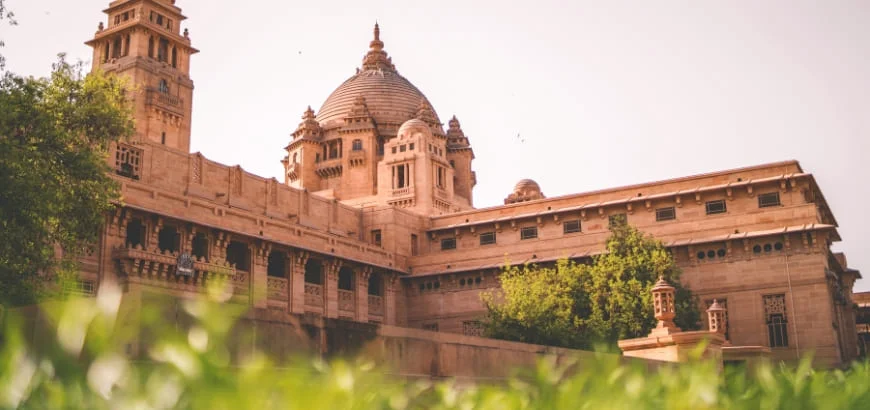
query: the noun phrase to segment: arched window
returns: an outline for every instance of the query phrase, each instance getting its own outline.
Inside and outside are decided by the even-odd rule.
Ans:
[[[158,91],[165,94],[168,94],[170,90],[167,82],[165,79],[161,79],[158,85]]]
[[[117,58],[121,57],[122,49],[122,38],[119,36],[114,39],[114,41],[112,51],[112,58]]]
[[[171,253],[178,252],[179,248],[180,241],[178,231],[173,227],[165,226],[160,229],[158,236],[158,247],[161,252],[167,251]]]
[[[353,270],[348,267],[343,267],[339,270],[338,281],[338,289],[352,291],[353,289]]]
[[[250,268],[250,253],[247,244],[235,241],[231,241],[227,246],[227,261],[234,266],[238,270],[247,272]]]
[[[133,219],[127,223],[126,230],[126,238],[125,242],[127,246],[131,247],[142,246],[144,242],[144,237],[145,227],[140,219]]]
[[[294,164],[298,162],[298,153],[294,152],[293,154],[293,158],[292,163]]]
[[[323,284],[322,270],[322,266],[320,261],[315,259],[309,259],[306,263],[305,267],[305,271],[304,280],[306,283],[319,284]]]
[[[286,262],[285,253],[280,251],[271,251],[268,258],[267,275],[271,277],[275,277],[284,278],[286,275]]]
[[[197,232],[192,241],[192,249],[191,254],[198,259],[206,260],[208,257],[208,239],[205,233],[201,232]]]
[[[382,279],[380,273],[372,273],[369,278],[368,285],[368,294],[375,296],[382,296]]]
[[[352,150],[355,151],[362,151],[363,149],[363,147],[362,140],[358,139],[356,139],[352,141]]]

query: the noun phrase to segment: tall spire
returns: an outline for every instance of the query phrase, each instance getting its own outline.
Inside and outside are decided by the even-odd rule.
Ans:
[[[364,58],[362,67],[362,71],[374,70],[379,71],[395,71],[395,66],[392,64],[391,59],[384,50],[384,44],[380,39],[380,30],[379,25],[376,21],[373,32],[374,37],[370,44],[370,49]]]

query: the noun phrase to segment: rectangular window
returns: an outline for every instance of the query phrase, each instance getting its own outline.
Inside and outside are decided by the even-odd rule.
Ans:
[[[456,238],[443,238],[445,239],[441,239],[441,250],[451,250],[456,249]]]
[[[372,230],[371,232],[371,236],[372,244],[376,245],[377,246],[382,246],[382,235],[381,230],[377,229],[379,230]]]
[[[666,208],[662,208],[656,209],[656,221],[665,221],[672,220],[676,219],[675,207],[668,207]]]
[[[627,216],[624,212],[619,214],[614,214],[609,216],[609,227],[612,227],[620,225],[625,225],[627,222]]]
[[[399,151],[401,152],[405,152],[407,148],[406,145],[402,145],[399,147]]]
[[[785,298],[785,294],[777,294],[775,295],[767,295],[763,296],[763,300],[765,316],[769,340],[769,346],[773,348],[782,347],[788,347],[788,331]]]
[[[142,150],[126,144],[118,144],[115,159],[115,171],[118,175],[137,180],[140,178],[140,167],[142,154]]]
[[[575,220],[571,220],[563,222],[563,233],[565,234],[576,233],[581,232],[581,223],[579,219]]]
[[[404,188],[410,186],[410,171],[409,164],[403,164],[397,165],[392,167],[393,177],[393,188],[396,189]]]
[[[423,330],[438,332],[439,330],[438,324],[436,323],[428,323],[423,325]]]
[[[394,154],[398,153],[397,152],[397,147],[393,146],[395,147],[392,147],[391,152]]]
[[[410,245],[411,255],[414,256],[418,255],[418,237],[415,233],[410,235],[410,240],[411,244]]]
[[[724,213],[727,211],[726,200],[716,200],[714,201],[710,201],[706,202],[706,214],[708,215]]]
[[[521,240],[533,239],[538,237],[538,230],[536,226],[531,226],[533,227],[527,227],[521,228]]]
[[[495,244],[496,242],[496,233],[494,232],[489,232],[485,233],[481,233],[479,238],[480,244],[481,245],[488,245]]]
[[[158,14],[157,14],[156,18],[156,22],[157,24],[162,26],[163,25],[163,21],[164,17],[162,15]]]
[[[758,202],[759,208],[778,206],[780,205],[780,199],[779,192],[772,192],[770,193],[766,193],[758,195]]]
[[[414,143],[410,143],[409,145],[409,149],[410,151],[414,151],[415,147],[415,144]]]

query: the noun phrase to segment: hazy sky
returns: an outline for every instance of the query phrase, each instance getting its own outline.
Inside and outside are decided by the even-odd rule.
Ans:
[[[283,150],[307,105],[317,110],[332,90],[355,72],[366,50],[376,18],[381,24],[382,38],[399,71],[425,93],[444,122],[456,113],[475,150],[478,181],[474,203],[479,207],[500,204],[519,178],[534,178],[547,196],[553,196],[789,159],[798,159],[806,171],[814,174],[838,220],[843,241],[834,247],[847,253],[850,265],[870,277],[870,260],[866,236],[870,231],[870,220],[862,204],[870,203],[870,173],[861,162],[870,152],[870,1],[843,1],[545,1],[278,1],[180,0],[194,46],[202,51],[194,57],[191,76],[195,82],[192,149],[224,164],[238,164],[257,175],[281,177]],[[21,25],[0,28],[9,69],[21,74],[46,75],[57,52],[66,52],[73,58],[89,60],[92,52],[82,43],[92,37],[108,0],[6,0]],[[869,278],[856,286],[856,290],[870,290]]]

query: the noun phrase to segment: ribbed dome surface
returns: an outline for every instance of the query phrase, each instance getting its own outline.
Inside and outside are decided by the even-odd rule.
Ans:
[[[406,79],[394,71],[386,70],[365,70],[349,78],[330,95],[317,113],[317,121],[324,125],[331,121],[342,120],[348,113],[359,95],[364,97],[368,110],[378,125],[389,123],[399,124],[416,117],[422,101],[425,97],[422,92]]]
[[[375,121],[380,131],[384,132],[384,125],[390,124],[396,127],[408,120],[417,117],[425,97],[422,92],[397,72],[390,58],[384,50],[384,44],[380,39],[380,29],[376,23],[374,30],[374,38],[370,43],[370,48],[363,60],[362,66],[358,73],[341,84],[327,99],[316,115],[317,121],[324,126],[331,122],[344,120],[359,96],[363,96],[368,111]],[[436,114],[432,113],[433,119],[439,122]],[[432,107],[426,99],[427,108]]]

